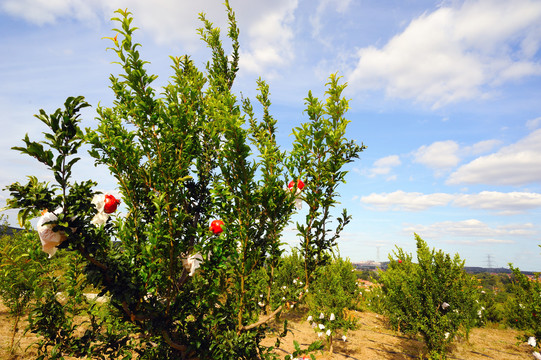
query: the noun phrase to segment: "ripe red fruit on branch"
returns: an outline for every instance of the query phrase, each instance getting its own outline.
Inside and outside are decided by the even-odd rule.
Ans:
[[[211,223],[209,230],[213,232],[215,234],[220,234],[223,230],[222,225],[223,227],[224,223],[222,220],[213,220]]]
[[[398,263],[402,263],[402,260],[400,259],[399,258]]]
[[[108,214],[112,213],[117,210],[117,206],[120,204],[120,200],[116,199],[113,195],[107,194],[105,195],[104,206],[104,212]]]
[[[303,189],[305,185],[303,181],[301,180],[297,180],[297,187],[300,191],[301,190]],[[288,185],[288,187],[290,190],[294,188],[295,186],[295,182],[293,179]]]

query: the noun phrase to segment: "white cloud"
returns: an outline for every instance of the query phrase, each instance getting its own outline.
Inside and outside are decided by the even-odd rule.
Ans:
[[[392,168],[401,164],[400,159],[398,155],[392,155],[379,159],[374,162],[373,166],[370,170],[369,177],[374,177],[378,175],[387,175],[391,172]],[[393,180],[397,177],[392,175],[389,179],[393,179]]]
[[[457,154],[459,147],[457,143],[448,139],[447,141],[439,141],[427,146],[423,145],[413,153],[414,159],[415,162],[420,163],[433,169],[445,169],[453,167],[459,163],[460,159]]]
[[[536,117],[538,118],[528,120],[526,123],[526,127],[530,130],[532,130],[536,129],[541,126],[541,117]]]
[[[389,210],[398,211],[402,210],[407,211],[421,211],[436,206],[445,206],[453,199],[453,195],[443,193],[425,194],[414,192],[406,192],[400,190],[390,193],[383,193],[379,194],[373,193],[367,196],[361,197],[361,202],[372,206],[378,210]]]
[[[322,36],[322,21],[325,17],[329,11],[335,11],[339,13],[343,13],[346,12],[352,0],[320,0],[317,7],[315,12],[310,18],[310,22],[312,26],[312,37],[317,39],[325,45],[329,47],[329,40],[324,36]]]
[[[493,148],[501,144],[501,141],[492,139],[493,140],[487,140],[481,141],[469,147],[465,147],[463,151],[465,153],[463,154],[472,155],[478,155],[484,153],[490,152]]]
[[[450,140],[433,142],[431,145],[424,145],[420,147],[412,153],[414,162],[422,164],[434,170],[436,177],[440,177],[445,171],[457,166],[463,157],[485,153],[490,151],[501,143],[501,141],[492,139],[480,141],[471,146],[461,147],[454,141]]]
[[[422,211],[435,206],[444,206],[451,205],[456,207],[494,211],[499,215],[507,215],[520,213],[537,208],[541,208],[541,194],[537,193],[519,192],[511,192],[507,193],[491,191],[485,191],[475,194],[452,194],[440,193],[424,194],[417,192],[406,192],[399,190],[391,193],[374,193],[360,198],[360,202],[371,206],[376,210],[385,211],[391,210],[396,211]]]
[[[492,191],[483,191],[477,194],[465,194],[457,195],[452,204],[459,207],[465,207],[473,209],[482,209],[498,211],[502,215],[518,213],[528,210],[541,207],[541,194],[536,193],[516,192],[505,193]]]
[[[74,19],[92,24],[97,20],[106,21],[117,15],[112,12],[117,9],[127,9],[134,14],[134,24],[152,36],[157,43],[187,47],[190,53],[195,47],[202,46],[196,29],[202,27],[198,14],[202,12],[206,14],[207,19],[222,29],[222,38],[227,28],[225,7],[223,1],[215,0],[186,1],[166,0],[153,1],[141,0],[97,0],[93,1],[77,0],[5,0],[1,5],[1,10],[9,14],[39,25],[55,23],[61,19]],[[248,41],[241,46],[241,68],[247,71],[262,73],[278,67],[287,65],[294,57],[293,35],[292,25],[299,0],[279,0],[271,2],[260,0],[246,2],[231,0],[231,5],[236,14],[238,24],[241,29],[240,36]]]
[[[479,0],[477,1],[466,1],[459,7],[444,6],[431,13],[426,13],[412,21],[402,33],[397,35],[381,48],[365,47],[358,51],[358,64],[347,80],[353,88],[360,90],[383,88],[389,97],[410,98],[437,107],[450,103],[486,95],[487,88],[528,76],[541,74],[541,64],[533,61],[533,57],[539,49],[541,40],[541,2],[529,0],[506,1],[498,0]]]
[[[298,5],[298,0],[279,0],[281,1],[269,2],[261,1],[257,7],[257,13],[249,20],[248,31],[248,51],[241,52],[240,61],[240,67],[248,71],[256,73],[262,73],[267,69],[286,65],[294,59],[295,54],[293,44],[294,34],[292,28],[292,24],[295,18],[294,13]],[[272,76],[272,73],[265,75]]]
[[[65,0],[4,0],[1,5],[1,10],[11,15],[20,17],[27,21],[40,25],[55,23],[60,18],[73,18],[85,21],[92,20],[96,20],[96,15],[93,8],[94,4],[84,0],[73,0],[69,1]]]
[[[492,154],[480,157],[458,168],[455,172],[451,174],[447,181],[448,184],[482,184],[505,185],[521,185],[541,182],[541,129],[533,132],[523,139],[514,144],[504,147],[497,152]]]
[[[469,239],[482,238],[475,241],[492,242],[503,242],[507,243],[515,241],[517,237],[529,237],[538,234],[533,224],[529,223],[492,227],[482,221],[475,219],[469,219],[461,221],[446,221],[434,223],[430,225],[406,225],[402,231],[410,234],[414,232],[419,234],[421,237],[434,238],[462,238]]]

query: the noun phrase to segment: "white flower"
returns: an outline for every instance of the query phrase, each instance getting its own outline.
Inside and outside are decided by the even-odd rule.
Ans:
[[[199,252],[195,254],[190,256],[186,259],[182,259],[182,263],[185,269],[189,272],[189,276],[194,276],[195,272],[200,266],[203,260],[202,256]]]
[[[293,284],[297,284],[297,280],[295,278],[293,281]]]
[[[285,301],[287,299],[284,297],[282,297],[282,301]]]
[[[447,332],[443,335],[445,335],[445,339],[449,339],[447,338],[451,335],[449,334],[451,333]]]
[[[42,246],[42,250],[48,254],[50,259],[57,251],[57,246],[61,244],[67,237],[64,231],[53,231],[54,226],[55,226],[54,222],[58,219],[54,213],[50,212],[45,212],[42,216],[37,223],[37,230]]]
[[[321,313],[320,312],[319,319],[324,319],[324,315],[325,314]]]
[[[313,321],[313,317],[311,315],[309,316],[308,316],[307,320],[308,322],[312,322]]]
[[[258,304],[260,307],[264,307],[265,305],[265,303],[260,301],[259,303],[258,301]]]
[[[318,325],[319,329],[323,330],[324,328],[325,330],[325,325],[324,324],[320,324]]]
[[[331,331],[329,328],[326,332],[327,337],[328,336],[331,336]]]
[[[291,303],[290,308],[294,308],[294,304],[292,304]]]
[[[536,338],[532,336],[533,337],[529,337],[528,340],[528,342],[527,343],[533,347],[536,347]]]
[[[314,322],[312,322],[311,326],[312,328],[316,328],[317,326],[318,325]]]
[[[318,332],[318,337],[322,337],[323,336],[323,332]]]
[[[284,290],[287,289],[287,286],[283,285],[285,286],[282,286],[283,291]]]
[[[441,306],[444,310],[450,306],[447,302],[443,302]]]
[[[332,321],[336,320],[335,319],[335,317],[334,313],[331,313],[329,320]]]
[[[344,334],[342,337],[342,339],[345,343],[347,339],[347,338]]]
[[[537,352],[533,352],[532,354],[537,360],[541,360],[541,354]]]

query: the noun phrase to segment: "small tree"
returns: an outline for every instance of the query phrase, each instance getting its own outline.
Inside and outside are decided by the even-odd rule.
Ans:
[[[508,299],[506,310],[506,315],[509,325],[515,328],[525,331],[524,340],[532,336],[536,338],[536,345],[538,348],[541,341],[541,278],[537,272],[532,280],[518,269],[509,264],[513,274],[513,282],[512,289],[514,296]]]
[[[364,144],[359,145],[353,140],[347,140],[345,136],[347,126],[350,121],[344,117],[349,107],[349,101],[341,96],[347,84],[339,84],[340,78],[335,75],[331,75],[326,93],[327,99],[323,102],[313,96],[310,91],[306,99],[307,113],[310,121],[293,130],[295,140],[293,144],[292,161],[289,167],[290,173],[295,174],[295,169],[300,169],[300,175],[306,184],[301,197],[309,207],[304,223],[297,222],[297,228],[300,241],[299,249],[304,259],[305,277],[305,283],[309,286],[314,273],[318,267],[324,265],[330,259],[331,249],[335,246],[341,232],[351,219],[345,208],[337,219],[336,230],[329,229],[332,218],[331,209],[338,204],[338,196],[337,189],[340,184],[345,182],[347,171],[343,170],[343,166],[353,161],[365,148]]]
[[[394,257],[390,255],[388,269],[381,274],[380,280],[384,297],[385,312],[394,328],[408,334],[421,334],[424,340],[431,359],[445,359],[447,348],[461,331],[467,335],[475,320],[479,306],[477,301],[478,297],[475,280],[464,271],[464,261],[459,258],[458,254],[453,258],[441,251],[430,250],[425,241],[415,234],[417,245],[417,263],[412,263],[412,257],[399,248],[394,252]]]
[[[347,317],[347,310],[353,308],[358,298],[358,291],[357,278],[352,265],[350,261],[336,256],[332,261],[316,270],[315,275],[310,288],[310,292],[307,297],[307,301],[309,308],[309,321],[312,325],[319,336],[323,336],[327,339],[329,352],[333,354],[333,339],[337,336],[339,331],[344,337],[347,330],[355,328],[355,321]]]
[[[88,105],[82,97],[68,98],[63,108],[48,116],[42,109],[38,117],[49,129],[41,143],[25,137],[25,146],[15,148],[36,158],[53,172],[56,184],[50,185],[33,178],[25,185],[16,183],[8,187],[12,195],[8,206],[19,208],[21,221],[47,211],[37,224],[45,249],[52,255],[58,248],[76,251],[85,262],[84,272],[89,283],[103,295],[107,294],[114,310],[109,317],[120,315],[123,325],[118,332],[107,332],[112,321],[99,323],[91,328],[86,342],[76,341],[69,318],[51,297],[49,307],[43,307],[34,331],[47,335],[47,328],[60,329],[55,335],[54,351],[58,354],[129,356],[118,349],[131,345],[143,358],[178,359],[251,359],[272,357],[271,349],[261,345],[267,322],[283,310],[283,304],[267,309],[270,314],[260,318],[260,295],[265,296],[269,305],[276,286],[275,270],[280,264],[282,232],[295,210],[295,203],[302,198],[309,204],[310,214],[305,225],[299,225],[304,244],[302,253],[307,279],[327,257],[326,253],[350,218],[343,212],[336,232],[329,239],[326,227],[336,200],[336,189],[347,173],[341,167],[356,158],[363,148],[345,138],[347,101],[340,96],[344,86],[334,74],[328,84],[327,99],[324,107],[310,93],[307,99],[309,121],[296,131],[294,149],[289,155],[280,150],[275,138],[276,122],[269,113],[269,87],[259,79],[257,99],[263,109],[262,120],[256,119],[250,100],[239,102],[231,90],[238,68],[239,53],[238,30],[233,12],[226,0],[229,22],[228,35],[232,43],[232,52],[228,57],[223,48],[219,31],[201,14],[203,26],[198,32],[213,54],[203,73],[188,56],[172,57],[174,74],[160,96],[152,85],[157,76],[148,74],[134,38],[133,19],[128,11],[118,10],[116,35],[110,39],[122,70],[120,75],[110,77],[115,100],[111,108],[97,107],[99,125],[83,134],[79,127],[79,111]],[[71,176],[77,153],[84,141],[91,146],[90,154],[98,164],[106,166],[117,181],[126,216],[111,216],[119,202],[109,194],[99,194],[93,190],[94,181],[72,182]],[[265,279],[267,288],[261,293],[260,280]],[[306,182],[307,190],[300,190],[300,178]],[[129,337],[127,331],[138,333],[138,337]],[[106,348],[116,351],[105,355]]]

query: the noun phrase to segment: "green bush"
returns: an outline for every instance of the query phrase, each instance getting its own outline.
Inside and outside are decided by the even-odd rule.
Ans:
[[[81,109],[88,106],[82,96],[67,98],[63,108],[49,114],[42,110],[37,116],[48,128],[43,141],[32,141],[26,135],[23,145],[15,149],[38,160],[50,170],[56,180],[51,185],[32,176],[27,184],[14,183],[7,189],[12,193],[7,205],[20,209],[19,218],[23,222],[46,211],[37,223],[44,249],[52,256],[58,250],[70,250],[76,254],[67,281],[53,282],[52,289],[34,313],[32,330],[45,338],[41,347],[44,356],[130,357],[130,350],[146,359],[245,359],[272,358],[271,347],[262,346],[267,322],[283,310],[283,304],[270,298],[280,290],[275,277],[282,253],[282,234],[294,211],[297,200],[305,201],[310,210],[305,223],[296,225],[302,239],[301,252],[305,287],[312,278],[315,270],[329,259],[328,251],[334,244],[350,218],[344,210],[334,234],[329,234],[329,224],[336,201],[338,186],[345,181],[344,165],[354,160],[364,148],[346,138],[348,101],[341,96],[345,86],[336,75],[331,75],[323,102],[309,94],[306,100],[308,120],[294,131],[293,151],[281,151],[276,142],[276,121],[270,114],[269,88],[263,80],[257,81],[259,93],[257,99],[263,110],[262,120],[256,119],[249,99],[239,101],[231,89],[238,70],[239,52],[238,33],[234,13],[226,0],[232,53],[226,54],[217,28],[202,15],[201,37],[210,49],[211,57],[204,71],[200,71],[188,56],[172,57],[173,76],[160,93],[152,87],[157,76],[148,73],[134,38],[133,19],[128,11],[118,10],[116,35],[110,39],[122,73],[110,78],[115,100],[111,108],[97,107],[98,126],[83,133],[79,126]],[[98,165],[106,166],[117,182],[126,215],[118,216],[113,213],[118,202],[107,203],[110,195],[96,192],[94,181],[73,182],[72,174],[79,159],[77,153],[83,144],[90,145],[90,154]],[[77,305],[83,286],[90,286],[109,298],[110,310],[104,311],[82,310],[90,319],[90,326],[76,322],[81,310]],[[65,283],[69,306],[61,306],[54,295]],[[291,179],[305,181],[305,189],[287,189]],[[262,297],[269,314],[262,318]],[[85,331],[82,339],[77,329]]]
[[[10,343],[10,351],[14,351],[16,344],[16,334],[17,334],[20,320],[30,306],[36,302],[42,295],[43,290],[46,285],[43,275],[54,267],[49,264],[42,264],[46,257],[39,247],[39,239],[35,233],[28,231],[22,231],[9,235],[0,235],[0,298],[2,302],[9,310],[14,319],[12,336]],[[7,222],[0,226],[0,234],[5,234],[4,229],[7,229]]]
[[[513,267],[510,263],[510,267],[513,272],[512,283],[513,283],[512,290],[515,297],[510,297],[506,305],[506,317],[508,323],[511,327],[525,331],[524,340],[531,336],[536,338],[539,346],[539,342],[541,338],[541,279],[539,274],[535,274],[534,278],[530,279],[517,268]]]
[[[430,359],[445,359],[448,345],[452,343],[457,335],[461,333],[467,336],[472,326],[476,323],[479,311],[477,281],[464,272],[464,261],[457,255],[453,258],[441,251],[430,250],[425,241],[415,234],[417,245],[417,263],[412,262],[412,256],[399,248],[394,252],[394,257],[389,256],[390,262],[387,270],[380,275],[385,313],[389,319],[392,327],[407,334],[422,334]]]
[[[349,260],[346,260],[336,256],[332,261],[316,270],[314,278],[310,286],[310,291],[307,297],[307,303],[309,308],[308,319],[320,337],[325,337],[328,343],[330,352],[333,353],[333,338],[339,335],[345,336],[348,330],[356,327],[356,321],[347,316],[347,311],[356,307],[359,299],[358,290],[357,279],[354,268]]]

